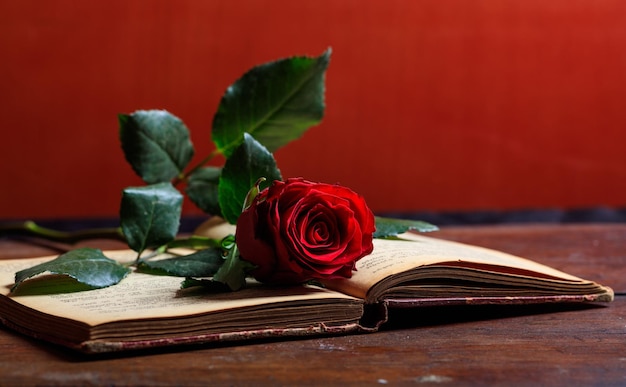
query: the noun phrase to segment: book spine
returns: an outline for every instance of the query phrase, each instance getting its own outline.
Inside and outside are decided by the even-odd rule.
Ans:
[[[377,331],[381,325],[388,321],[389,317],[388,310],[388,305],[387,301],[378,303],[368,304],[364,304],[364,310],[363,315],[359,323],[362,332],[370,332]]]

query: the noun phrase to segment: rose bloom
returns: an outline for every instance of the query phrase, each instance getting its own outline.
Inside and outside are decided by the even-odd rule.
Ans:
[[[285,181],[276,181],[268,188],[260,192],[249,207],[239,216],[235,237],[241,258],[258,266],[251,274],[259,281],[274,283],[299,283],[312,279],[350,278],[356,261],[372,252],[373,248],[373,234],[375,230],[375,218],[362,196],[343,186],[312,182],[299,178],[292,178]]]

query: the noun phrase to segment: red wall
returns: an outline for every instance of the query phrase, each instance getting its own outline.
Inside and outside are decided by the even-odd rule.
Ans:
[[[322,124],[310,130],[302,139],[275,154],[284,175],[345,184],[362,193],[374,210],[455,210],[626,205],[626,5],[625,1],[527,0],[458,1],[362,0],[271,1],[253,0],[74,0],[0,0],[0,125],[3,135],[0,144],[0,218],[116,216],[122,187],[140,183],[125,162],[118,143],[116,114],[140,109],[165,108],[182,118],[190,127],[199,158],[210,151],[210,123],[223,90],[252,65],[294,54],[318,55],[330,46],[333,54],[327,78],[327,114]]]

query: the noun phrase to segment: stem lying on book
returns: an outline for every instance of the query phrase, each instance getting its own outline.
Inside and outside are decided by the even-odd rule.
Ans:
[[[166,244],[159,247],[149,254],[145,256],[138,256],[134,264],[141,262],[157,256],[166,252],[172,248],[188,248],[197,250],[209,248],[215,248],[222,247],[222,241],[206,237],[193,235],[187,238],[176,239]]]
[[[221,247],[221,241],[219,240],[201,236],[194,236],[196,235],[185,238],[177,239],[170,242],[163,247],[166,249],[182,247],[185,248],[199,249],[215,247]]]
[[[122,241],[126,241],[120,227],[114,228],[102,228],[83,230],[70,232],[54,230],[40,226],[32,221],[27,221],[9,224],[0,225],[0,235],[7,234],[12,234],[36,236],[55,241],[72,243],[83,240],[101,238],[110,239],[114,239]]]

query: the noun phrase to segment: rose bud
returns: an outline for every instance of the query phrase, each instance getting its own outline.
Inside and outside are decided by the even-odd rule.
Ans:
[[[285,181],[277,181],[257,195],[239,217],[235,237],[241,258],[258,266],[250,273],[258,280],[264,282],[289,284],[303,282],[314,279],[350,278],[355,267],[355,262],[373,251],[373,234],[375,230],[375,218],[362,196],[343,186],[312,182],[299,178],[292,178]]]

